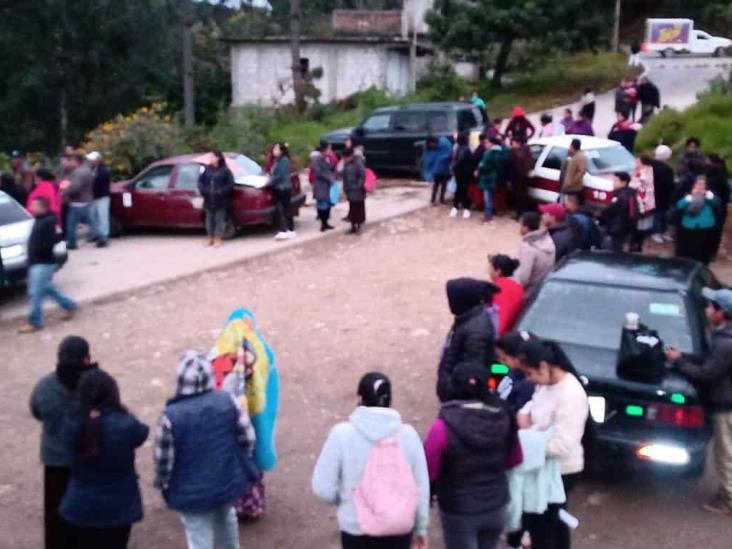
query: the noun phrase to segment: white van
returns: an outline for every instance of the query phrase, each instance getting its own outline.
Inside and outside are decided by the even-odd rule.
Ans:
[[[663,57],[670,57],[676,54],[689,54],[723,56],[732,45],[732,40],[725,38],[712,36],[704,31],[695,29],[693,20],[687,19],[648,19],[646,23],[646,40],[643,45],[643,51],[652,52],[657,52]]]

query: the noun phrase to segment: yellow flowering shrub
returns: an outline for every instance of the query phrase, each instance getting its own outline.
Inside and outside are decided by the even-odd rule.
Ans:
[[[86,152],[96,150],[102,153],[107,164],[116,176],[132,176],[151,162],[164,157],[188,152],[185,142],[182,128],[165,111],[166,104],[158,102],[141,108],[129,114],[121,115],[103,123],[87,134],[86,139],[82,147]]]

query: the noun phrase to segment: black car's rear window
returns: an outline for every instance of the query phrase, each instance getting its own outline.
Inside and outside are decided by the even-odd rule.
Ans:
[[[13,199],[6,195],[0,193],[0,225],[10,224],[27,220],[30,218],[30,214]]]
[[[521,329],[530,331],[541,337],[564,343],[614,350],[619,348],[621,331],[627,311],[639,313],[642,323],[657,331],[665,344],[677,347],[686,352],[694,352],[685,302],[677,293],[586,284],[554,280],[545,284],[521,323]]]

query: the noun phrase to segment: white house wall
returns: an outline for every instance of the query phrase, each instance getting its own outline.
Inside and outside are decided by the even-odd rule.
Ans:
[[[301,45],[301,57],[308,58],[310,69],[321,67],[324,75],[314,83],[321,92],[320,101],[325,103],[344,98],[373,86],[384,89],[389,81],[389,89],[394,93],[405,93],[408,76],[408,56],[404,53],[391,52],[384,45],[330,43],[310,44]],[[291,61],[289,45],[285,43],[242,43],[232,45],[232,105],[239,106],[250,104],[268,105],[293,102],[293,95],[291,89]],[[387,56],[397,55],[392,64],[395,74],[387,79]],[[281,84],[287,89],[284,95],[280,89]]]

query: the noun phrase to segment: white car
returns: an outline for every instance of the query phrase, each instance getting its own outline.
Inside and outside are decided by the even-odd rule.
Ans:
[[[564,135],[551,137],[533,139],[528,142],[535,163],[529,190],[530,197],[540,202],[556,202],[560,192],[559,181],[561,166],[568,156],[569,147],[573,139],[580,139],[581,149],[588,159],[588,170],[583,179],[585,203],[594,209],[600,210],[613,200],[613,179],[616,172],[633,172],[635,168],[635,157],[618,142],[602,138],[576,135]]]
[[[0,287],[22,284],[25,280],[27,275],[28,257],[27,242],[35,220],[28,211],[9,195],[0,190]],[[65,242],[61,241],[54,249],[57,265],[59,269],[67,260],[67,252]]]

